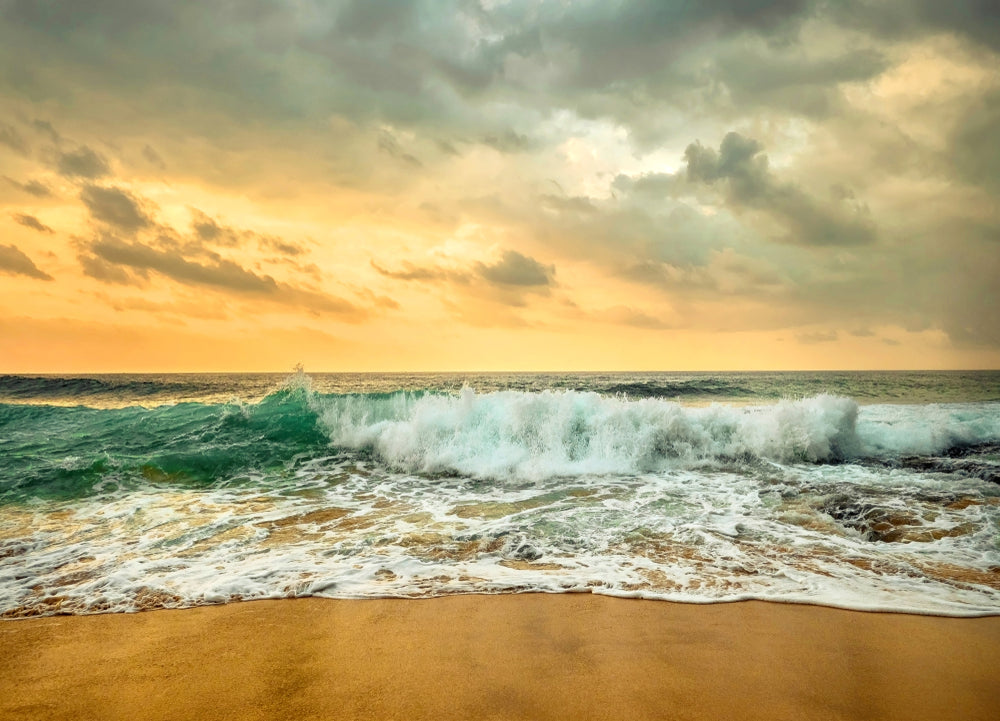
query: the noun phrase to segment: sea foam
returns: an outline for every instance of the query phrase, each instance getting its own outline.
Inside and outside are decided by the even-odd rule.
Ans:
[[[756,459],[783,463],[844,461],[863,457],[942,452],[953,447],[1000,440],[1000,413],[982,406],[889,406],[860,408],[853,400],[827,395],[766,405],[738,407],[723,405],[691,407],[659,399],[632,400],[583,392],[500,392],[479,394],[466,387],[458,396],[397,394],[386,396],[321,397],[313,405],[334,446],[371,451],[396,470],[436,474],[452,473],[487,479],[530,478],[586,474],[637,473]]]

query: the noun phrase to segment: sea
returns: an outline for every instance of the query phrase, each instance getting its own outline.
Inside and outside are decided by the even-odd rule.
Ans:
[[[309,374],[300,368],[284,374],[0,375],[0,617],[125,612],[288,597],[425,598],[455,594],[586,593],[690,603],[716,603],[749,599],[952,616],[1000,615],[1000,372],[550,373]]]

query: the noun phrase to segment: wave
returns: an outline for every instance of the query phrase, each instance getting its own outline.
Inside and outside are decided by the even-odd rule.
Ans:
[[[84,399],[94,396],[116,394],[138,399],[170,393],[187,392],[196,392],[205,390],[207,384],[188,381],[165,382],[162,378],[150,379],[141,379],[129,376],[124,377],[108,376],[103,377],[85,376],[60,377],[5,375],[0,375],[0,393],[4,398],[29,400],[60,398],[75,398]]]
[[[507,391],[479,393],[467,388],[456,394],[413,392],[335,395],[314,393],[304,375],[255,404],[182,403],[151,408],[133,407],[112,409],[0,404],[0,494],[9,499],[33,495],[68,497],[148,483],[215,485],[287,473],[300,461],[343,453],[361,453],[396,472],[455,475],[484,480],[539,479],[560,476],[635,474],[678,468],[730,467],[750,463],[837,463],[869,458],[887,460],[947,453],[963,448],[1000,441],[1000,406],[994,403],[912,406],[859,406],[849,398],[826,395],[765,405],[688,407],[658,398],[631,399],[577,391]]]
[[[329,440],[310,407],[308,394],[301,390],[281,390],[254,404],[220,404],[182,403],[146,409],[137,405],[118,409],[0,404],[0,497],[17,500],[26,496],[73,498],[100,490],[113,491],[150,483],[203,486],[237,482],[243,476],[281,472],[295,458],[329,452]]]
[[[314,405],[335,446],[369,450],[397,470],[422,473],[455,473],[480,478],[538,478],[558,475],[643,473],[675,467],[757,459],[782,463],[825,463],[863,458],[929,454],[1000,439],[1000,417],[995,408],[933,407],[866,407],[863,413],[852,399],[827,395],[760,406],[736,407],[721,405],[693,408],[658,399],[630,400],[591,393],[546,391],[539,393],[501,392],[480,395],[466,388],[459,396],[401,394],[380,400],[363,397],[322,399]]]

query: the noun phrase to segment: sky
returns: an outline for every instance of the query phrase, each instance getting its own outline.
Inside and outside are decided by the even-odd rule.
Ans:
[[[0,0],[0,372],[282,371],[300,362],[313,371],[911,369],[1000,368],[1000,10],[990,0],[774,0],[592,0],[204,0],[194,3],[124,0]]]

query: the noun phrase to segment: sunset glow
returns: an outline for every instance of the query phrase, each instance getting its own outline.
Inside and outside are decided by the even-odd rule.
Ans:
[[[985,3],[750,3],[479,1],[422,2],[290,0],[182,3],[112,0],[77,2],[0,0],[0,373],[288,370],[298,362],[315,371],[993,368],[1000,366],[1000,143],[1000,32]]]

